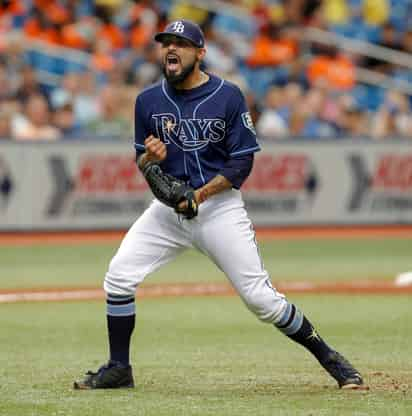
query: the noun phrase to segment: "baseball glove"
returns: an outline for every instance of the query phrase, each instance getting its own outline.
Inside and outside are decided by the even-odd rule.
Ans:
[[[172,208],[178,213],[182,215],[187,219],[191,219],[197,216],[198,212],[198,206],[195,199],[194,193],[194,189],[189,186],[183,181],[176,178],[171,175],[164,173],[158,164],[149,162],[144,165],[142,169],[142,172],[152,191],[155,197],[163,203]],[[186,201],[182,208],[179,207],[180,204]]]

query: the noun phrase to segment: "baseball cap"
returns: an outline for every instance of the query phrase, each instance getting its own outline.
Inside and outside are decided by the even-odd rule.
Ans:
[[[155,35],[154,39],[159,42],[162,42],[162,38],[163,38],[167,35],[172,35],[189,40],[191,42],[197,47],[202,48],[205,42],[204,39],[204,35],[200,27],[195,23],[184,19],[176,20],[168,24],[163,32],[160,32]]]

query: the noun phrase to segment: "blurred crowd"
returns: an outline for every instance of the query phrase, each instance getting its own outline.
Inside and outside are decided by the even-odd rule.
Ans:
[[[386,140],[396,137],[412,138],[411,97],[399,89],[386,90],[379,85],[369,85],[357,82],[357,67],[398,81],[412,83],[412,68],[359,54],[345,52],[333,46],[306,41],[304,28],[316,28],[382,46],[397,52],[412,54],[412,0],[236,0],[219,2],[219,9],[209,10],[185,1],[147,0],[28,0],[24,1],[2,0],[0,6],[0,138],[16,140],[53,140],[77,138],[117,138],[129,140],[133,135],[134,100],[138,92],[161,76],[153,35],[171,19],[186,18],[198,22],[205,32],[207,53],[204,64],[205,70],[215,73],[239,85],[246,97],[260,139],[270,141],[294,136],[310,140],[350,136]],[[65,48],[74,49],[82,63],[76,66],[71,62],[77,60]],[[49,57],[57,50],[62,58],[58,64]],[[45,42],[40,48],[35,42],[39,40]]]

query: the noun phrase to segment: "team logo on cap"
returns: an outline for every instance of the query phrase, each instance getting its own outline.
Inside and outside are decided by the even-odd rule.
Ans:
[[[177,21],[173,23],[172,30],[176,33],[184,33],[184,29],[185,29],[184,25],[181,21]]]

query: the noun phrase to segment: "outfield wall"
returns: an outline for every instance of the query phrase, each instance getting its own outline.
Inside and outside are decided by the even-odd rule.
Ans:
[[[340,139],[331,141],[289,141],[273,144],[263,144],[263,151],[256,154],[254,170],[242,189],[252,220],[259,226],[317,225],[412,224],[412,143],[392,141],[381,143]],[[130,143],[88,141],[84,142],[71,141],[56,143],[0,143],[0,230],[126,229],[151,201],[152,195],[134,162],[134,151]]]

